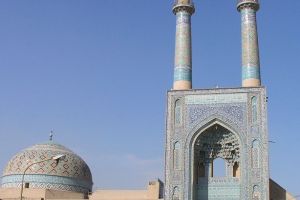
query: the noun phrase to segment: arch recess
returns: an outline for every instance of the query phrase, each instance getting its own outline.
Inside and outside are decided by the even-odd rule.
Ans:
[[[195,169],[195,165],[194,160],[195,156],[194,152],[195,146],[197,139],[198,138],[207,130],[215,126],[219,126],[222,127],[227,130],[231,133],[236,137],[240,147],[241,154],[242,154],[244,150],[243,150],[245,142],[243,140],[243,133],[237,131],[238,128],[235,128],[235,124],[233,123],[221,116],[215,117],[215,116],[211,118],[204,121],[203,121],[196,126],[188,135],[185,142],[185,169],[184,176],[186,181],[185,182],[185,187],[186,189],[184,194],[188,196],[188,199],[194,199],[195,193],[193,192],[195,179]],[[245,161],[241,160],[239,160],[239,165],[243,165]],[[232,177],[234,177],[233,174],[233,169],[232,172]],[[234,165],[236,161],[234,161],[233,165],[234,167]]]

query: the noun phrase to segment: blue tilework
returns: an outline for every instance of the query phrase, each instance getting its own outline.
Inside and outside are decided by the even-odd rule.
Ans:
[[[175,58],[174,81],[192,81],[191,66],[192,68],[191,57],[191,16],[188,12],[184,11],[181,11],[176,14],[177,19],[176,22],[176,41],[175,54]]]
[[[78,186],[84,188],[88,191],[92,186],[93,185],[89,182],[82,180],[68,177],[64,177],[47,175],[39,175],[35,174],[35,175],[30,174],[24,176],[24,182],[34,183],[38,183],[43,184],[41,183],[53,184],[57,184],[74,186]],[[10,176],[6,176],[2,177],[2,183],[3,185],[7,184],[16,183],[21,183],[22,179],[22,175],[8,175]]]
[[[259,53],[258,40],[256,22],[256,11],[253,9],[249,8],[245,8],[241,11],[242,27],[242,80],[249,79],[260,79],[260,68]]]
[[[192,81],[192,70],[188,68],[175,68],[174,73],[174,81],[179,81],[183,80],[188,81]]]
[[[176,24],[179,24],[184,23],[189,24],[190,22],[190,14],[186,12],[182,11],[180,12],[178,12],[176,16],[177,16],[177,19]]]
[[[25,149],[14,156],[8,163],[4,170],[1,186],[4,187],[13,187],[21,184],[21,174],[27,169],[25,177],[25,181],[29,182],[32,187],[51,189],[66,190],[80,192],[84,191],[86,192],[92,189],[92,176],[89,168],[83,159],[67,148],[51,141],[49,142],[35,145]],[[54,160],[48,160],[48,159],[61,154],[66,156],[58,162]],[[30,165],[37,162],[40,163]],[[44,161],[46,162],[39,162]]]
[[[260,79],[260,72],[259,67],[255,66],[243,66],[242,69],[242,78],[243,80],[248,79]]]

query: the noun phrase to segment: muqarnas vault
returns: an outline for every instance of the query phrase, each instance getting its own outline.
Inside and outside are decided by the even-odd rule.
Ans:
[[[174,75],[174,82],[173,89],[168,92],[166,143],[165,184],[165,200],[211,200],[238,200],[242,199],[269,200],[268,134],[267,130],[266,89],[261,86],[258,42],[256,20],[256,12],[259,8],[259,0],[238,0],[237,9],[241,14],[242,50],[242,87],[236,88],[192,89],[191,30],[191,17],[195,10],[193,2],[189,0],[176,0],[172,11],[176,16],[176,41]],[[226,174],[222,176],[214,176],[214,163],[219,159],[223,161]]]

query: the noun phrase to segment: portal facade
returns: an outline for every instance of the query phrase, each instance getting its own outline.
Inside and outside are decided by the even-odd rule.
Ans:
[[[172,11],[176,16],[176,35],[174,67],[174,78],[173,89],[168,92],[167,122],[165,160],[165,200],[269,200],[268,140],[266,108],[266,90],[261,84],[258,37],[256,21],[256,13],[260,8],[258,0],[237,0],[237,9],[241,14],[242,72],[242,88],[212,89],[192,89],[192,67],[191,18],[195,11],[193,0],[175,0]],[[214,166],[218,161],[223,162],[224,174],[220,176],[215,175]]]
[[[168,96],[167,129],[166,142],[166,163],[165,167],[166,183],[165,200],[172,200],[241,200],[239,199],[248,200],[269,200],[268,142],[266,107],[266,93],[263,87],[255,88],[217,89],[203,90],[169,91]],[[221,158],[225,164],[224,169],[227,171],[223,177],[218,177],[214,176],[214,161]]]

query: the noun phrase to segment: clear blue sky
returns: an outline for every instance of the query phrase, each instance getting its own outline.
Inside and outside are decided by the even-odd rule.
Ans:
[[[51,128],[55,131],[54,140],[70,148],[84,158],[92,170],[95,188],[144,188],[150,178],[163,177],[164,135],[165,120],[166,92],[172,84],[175,25],[175,18],[171,11],[172,0],[51,0],[46,1],[32,0],[0,0],[0,169],[2,169],[10,158],[21,149],[47,140]],[[271,177],[295,194],[300,194],[300,155],[299,112],[300,108],[299,79],[300,25],[300,0],[283,1],[275,0],[262,0],[258,18],[263,84],[267,87],[269,98],[269,138],[277,143],[270,145],[270,163]],[[195,88],[228,87],[239,87],[241,82],[240,55],[240,16],[235,7],[235,0],[228,1],[220,0],[196,0],[196,12],[193,18],[193,79]]]

